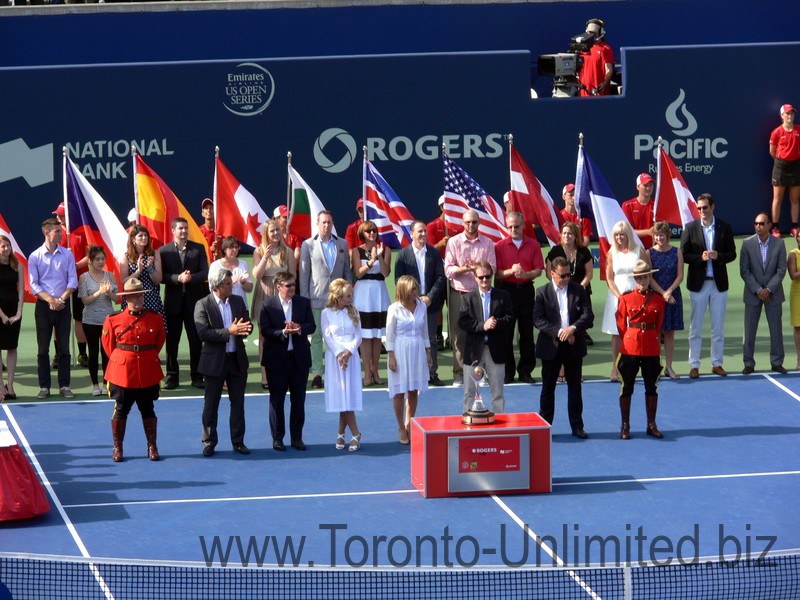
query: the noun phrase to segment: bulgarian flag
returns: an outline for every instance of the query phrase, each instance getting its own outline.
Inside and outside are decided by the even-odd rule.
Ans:
[[[291,190],[289,222],[289,233],[293,233],[303,240],[311,238],[318,234],[317,221],[318,213],[326,209],[321,201],[296,170],[289,163],[288,172]],[[336,235],[335,226],[331,232]]]
[[[137,212],[139,216],[139,223],[148,229],[154,248],[172,242],[171,221],[179,216],[187,219],[189,230],[188,239],[202,245],[208,254],[208,244],[194,219],[184,206],[158,174],[145,164],[138,152],[134,157],[134,188]]]
[[[215,228],[217,234],[223,236],[235,236],[239,241],[254,247],[261,245],[261,225],[269,219],[252,194],[242,186],[217,156],[215,163],[214,194]]]
[[[655,221],[665,221],[676,226],[679,222],[682,226],[700,217],[695,201],[681,174],[662,146],[659,150],[657,169],[657,184],[655,202]]]
[[[2,215],[0,215],[0,234],[6,237],[10,242],[13,253],[23,271],[24,279],[24,289],[25,287],[24,298],[24,302],[36,302],[37,298],[31,293],[28,272],[28,263],[27,259],[21,250]]]

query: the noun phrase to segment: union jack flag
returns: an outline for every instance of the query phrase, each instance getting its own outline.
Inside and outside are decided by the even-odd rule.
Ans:
[[[410,228],[414,218],[406,207],[386,181],[365,156],[363,166],[363,196],[365,211],[365,218],[375,223],[378,229],[378,236],[381,242],[389,248],[396,249],[408,246],[411,242]]]
[[[479,233],[496,242],[508,236],[508,231],[504,224],[505,218],[503,210],[491,196],[460,167],[443,152],[444,170],[444,211],[446,224],[461,225],[463,213],[470,209],[477,211],[480,219]]]

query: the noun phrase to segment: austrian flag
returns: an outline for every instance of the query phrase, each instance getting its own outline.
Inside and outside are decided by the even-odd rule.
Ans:
[[[260,246],[262,240],[261,227],[269,218],[260,206],[254,196],[245,188],[238,181],[224,165],[218,156],[215,167],[214,199],[215,223],[216,233],[224,237],[229,236],[235,236],[239,241],[254,247]]]

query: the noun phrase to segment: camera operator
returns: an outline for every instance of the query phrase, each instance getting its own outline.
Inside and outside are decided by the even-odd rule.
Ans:
[[[580,90],[580,96],[603,96],[611,94],[611,80],[614,74],[614,52],[612,48],[605,40],[605,33],[604,22],[600,19],[590,19],[586,24],[586,34],[594,36],[594,44],[586,51],[581,53],[582,64],[578,73],[581,85]]]

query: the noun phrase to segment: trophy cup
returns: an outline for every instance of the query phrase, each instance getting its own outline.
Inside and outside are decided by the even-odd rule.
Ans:
[[[475,383],[475,396],[471,408],[462,415],[462,423],[466,425],[481,425],[494,423],[495,419],[495,415],[485,407],[480,394],[480,386],[485,382],[485,369],[476,362],[470,368],[469,375]]]

